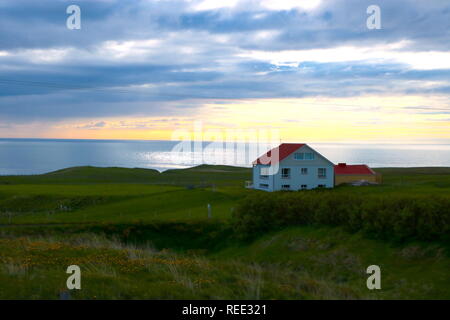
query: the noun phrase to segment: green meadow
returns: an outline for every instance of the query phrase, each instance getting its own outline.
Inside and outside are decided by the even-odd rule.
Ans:
[[[389,212],[372,205],[370,214],[388,218],[374,220],[375,229],[350,228],[343,222],[325,223],[324,215],[333,216],[333,207],[318,213],[314,221],[303,223],[296,214],[302,207],[304,192],[279,192],[271,194],[244,188],[244,180],[251,180],[251,170],[247,168],[203,165],[188,169],[169,170],[161,173],[154,170],[140,169],[80,167],[66,169],[42,175],[26,176],[0,176],[0,299],[57,299],[66,292],[67,266],[79,265],[82,271],[82,289],[69,291],[70,299],[450,299],[450,252],[449,208],[445,205],[450,198],[450,168],[384,168],[375,170],[383,174],[383,185],[361,187],[341,186],[332,190],[306,191],[307,198],[319,203],[321,199],[373,199],[378,202],[400,200],[400,226],[390,227]],[[422,226],[431,218],[415,211],[423,207],[408,205],[415,201],[419,203],[439,198],[438,237],[416,237],[414,232],[405,232],[404,228]],[[368,290],[366,267],[373,264],[381,266],[382,290]],[[279,199],[289,200],[292,206],[288,208],[272,206]],[[251,199],[267,199],[265,207],[251,206]],[[395,237],[396,229],[408,236]],[[378,230],[388,230],[390,234],[381,236]],[[293,217],[281,221],[284,212]],[[430,204],[426,209],[432,213],[435,207]],[[354,210],[360,209],[349,202]],[[211,209],[208,217],[208,203]]]

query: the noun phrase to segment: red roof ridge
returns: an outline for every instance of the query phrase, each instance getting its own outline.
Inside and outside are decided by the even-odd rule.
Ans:
[[[371,174],[375,175],[377,173],[371,169],[368,165],[364,164],[345,164],[345,166],[339,165],[340,164],[336,165],[335,164],[334,170],[335,168],[335,174],[344,174],[342,175],[349,174]]]
[[[262,164],[271,165],[280,162],[294,152],[302,147],[306,145],[306,143],[281,143],[280,145],[268,151],[264,154],[259,157],[254,161],[253,160],[253,164]],[[278,154],[278,159],[272,159],[272,152],[277,152]]]

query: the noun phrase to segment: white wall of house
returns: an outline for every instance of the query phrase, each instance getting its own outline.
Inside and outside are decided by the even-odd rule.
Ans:
[[[277,173],[265,179],[261,179],[261,168],[268,166],[256,165],[253,168],[253,185],[255,189],[270,191],[287,190],[313,189],[319,187],[331,188],[334,187],[334,164],[321,155],[310,147],[305,145],[294,152],[284,159],[279,164],[279,169]],[[313,153],[313,160],[297,159],[300,157],[295,153]],[[289,169],[289,175],[283,177],[284,169]]]
[[[269,168],[269,166],[267,165],[256,165],[254,166],[253,167],[253,188],[268,191],[274,191],[274,176],[267,176],[267,178],[261,176],[261,169],[264,168]]]

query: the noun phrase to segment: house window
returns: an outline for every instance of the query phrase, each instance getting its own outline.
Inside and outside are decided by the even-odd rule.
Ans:
[[[260,179],[264,179],[265,180],[269,178],[269,168],[265,167],[262,167],[260,170]]]
[[[309,153],[310,152],[306,153],[295,153],[294,155],[294,159],[297,160],[314,160],[314,153]]]
[[[282,191],[283,190],[289,190],[290,189],[290,185],[285,185],[287,184],[281,186]]]
[[[306,184],[302,184],[301,187],[302,191],[303,190],[307,189],[307,185]]]
[[[326,178],[326,168],[318,168],[318,178]]]
[[[327,186],[323,184],[319,184],[318,187],[319,188],[324,188]]]
[[[280,176],[284,179],[289,179],[290,177],[290,168],[282,168],[281,175],[283,176]]]
[[[259,184],[259,187],[262,188],[266,189],[270,186],[267,184]]]
[[[304,153],[295,153],[294,155],[294,159],[297,160],[303,160],[304,158]]]
[[[307,175],[308,171],[308,169],[306,168],[301,168],[301,174],[303,175]]]

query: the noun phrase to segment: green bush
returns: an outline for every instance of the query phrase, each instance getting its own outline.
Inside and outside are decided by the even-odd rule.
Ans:
[[[339,193],[317,191],[297,192],[253,193],[241,201],[233,216],[233,225],[237,233],[243,238],[249,237],[282,227],[293,225],[319,225],[342,226],[353,232],[362,231],[376,237],[397,240],[411,239],[424,240],[449,240],[450,230],[450,198],[441,196],[430,197],[420,196],[377,195],[372,196],[346,195]]]

